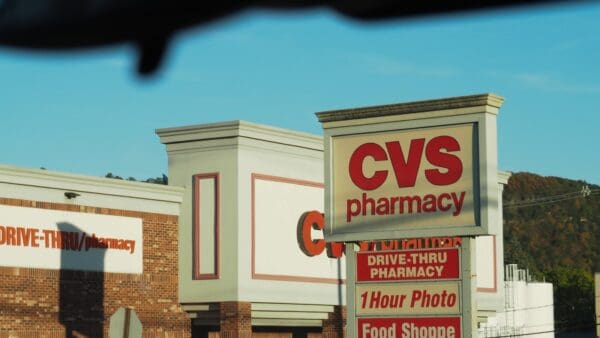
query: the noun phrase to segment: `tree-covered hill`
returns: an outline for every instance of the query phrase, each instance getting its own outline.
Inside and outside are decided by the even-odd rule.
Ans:
[[[593,272],[600,272],[600,186],[589,184],[585,182],[555,177],[545,177],[530,173],[516,173],[511,176],[503,194],[504,208],[504,225],[505,263],[516,263],[526,268],[537,278],[554,283],[555,324],[558,331],[570,329],[594,327],[594,309]]]

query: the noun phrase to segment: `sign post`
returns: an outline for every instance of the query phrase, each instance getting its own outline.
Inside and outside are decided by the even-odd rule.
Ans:
[[[493,94],[470,96],[316,113],[324,129],[325,153],[325,239],[329,242],[355,242],[441,236],[463,236],[461,249],[441,249],[422,251],[357,253],[356,245],[347,245],[347,331],[349,337],[371,338],[412,337],[472,337],[476,335],[476,305],[475,236],[494,233],[498,225],[497,147],[496,116],[504,99]],[[458,259],[457,266],[446,262],[454,254]]]
[[[477,319],[476,289],[477,287],[476,277],[477,277],[475,269],[476,265],[476,242],[474,237],[463,238],[461,249],[462,267],[463,303],[463,313],[462,317],[465,330],[464,337],[477,337],[477,327],[476,329]]]

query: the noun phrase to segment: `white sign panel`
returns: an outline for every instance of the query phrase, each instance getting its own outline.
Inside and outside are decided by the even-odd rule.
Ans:
[[[345,274],[345,262],[328,258],[322,231],[313,227],[322,225],[322,217],[311,221],[304,218],[307,211],[323,209],[323,188],[321,183],[304,181],[254,174],[254,194],[253,229],[254,235],[253,276],[257,279],[264,279],[288,281],[302,281],[332,283],[337,283]],[[317,251],[303,252],[300,244],[303,240],[302,235],[307,231],[310,244],[321,241],[322,246],[318,246]]]
[[[32,208],[0,205],[0,266],[53,269],[96,271],[124,273],[143,273],[143,248],[142,219],[136,218]]]

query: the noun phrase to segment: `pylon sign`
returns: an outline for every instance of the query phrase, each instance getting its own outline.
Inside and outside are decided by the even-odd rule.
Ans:
[[[346,245],[348,332],[350,338],[435,337],[453,338],[474,336],[476,319],[474,236],[496,234],[498,226],[500,194],[497,183],[497,149],[496,116],[504,99],[492,94],[470,96],[316,113],[324,129],[325,165],[325,239],[329,242],[351,242],[444,236],[463,236],[462,248],[444,251],[440,249],[420,252],[356,253],[354,245]]]

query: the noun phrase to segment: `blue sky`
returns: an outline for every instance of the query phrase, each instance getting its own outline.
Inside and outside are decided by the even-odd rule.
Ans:
[[[160,73],[147,81],[135,75],[135,51],[127,45],[85,52],[37,54],[0,48],[0,143],[0,163],[4,164],[101,176],[108,172],[143,179],[167,173],[166,153],[153,130],[160,128],[240,119],[317,134],[322,132],[314,113],[318,111],[492,92],[507,99],[499,115],[499,165],[502,170],[535,172],[544,175],[560,176],[600,184],[600,151],[596,150],[600,117],[600,3],[591,3],[584,5],[491,12],[408,20],[396,20],[367,24],[349,20],[323,10],[289,13],[252,11],[207,26],[187,31],[175,38],[167,60]]]

